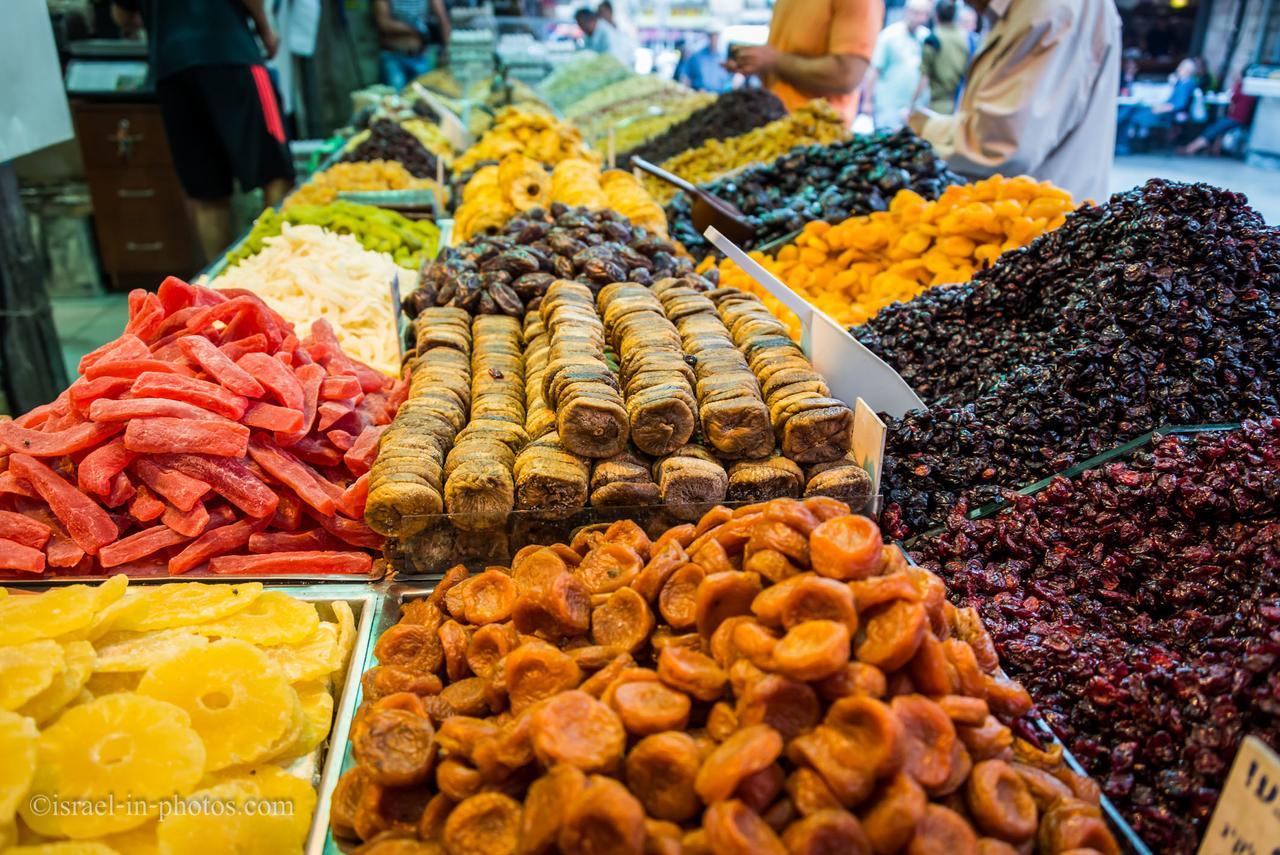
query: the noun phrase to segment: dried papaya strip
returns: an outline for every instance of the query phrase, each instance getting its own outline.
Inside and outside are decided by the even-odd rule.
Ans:
[[[320,399],[328,401],[338,401],[355,398],[363,394],[359,382],[354,376],[346,375],[332,375],[324,377],[320,389]]]
[[[93,450],[82,459],[77,469],[77,484],[82,491],[105,497],[110,493],[113,479],[123,471],[134,459],[136,455],[127,449],[122,438],[117,437]]]
[[[357,552],[305,551],[264,555],[219,556],[210,560],[210,571],[215,574],[239,575],[248,574],[368,574],[372,566],[372,558],[367,553]]]
[[[79,374],[84,375],[86,371],[95,365],[109,359],[132,359],[147,358],[151,353],[146,343],[132,333],[126,333],[118,338],[102,345],[81,358],[77,368]]]
[[[36,574],[42,573],[46,566],[46,555],[42,550],[0,536],[0,570],[8,570]]]
[[[80,548],[90,555],[97,555],[101,548],[115,541],[119,534],[117,527],[105,510],[81,491],[67,482],[53,470],[39,460],[22,453],[14,453],[9,456],[9,470],[16,477],[27,481],[46,503]]]
[[[53,532],[50,527],[28,516],[0,509],[0,537],[37,550],[43,549]]]
[[[150,490],[181,510],[191,510],[211,489],[209,485],[203,481],[173,469],[160,465],[151,459],[143,457],[136,460],[133,465],[133,470]]]
[[[265,352],[268,347],[268,341],[265,335],[258,333],[238,339],[226,341],[219,345],[219,349],[230,359],[234,362],[247,353],[256,352]]]
[[[346,355],[340,344],[333,328],[327,319],[321,318],[311,324],[311,334],[305,343],[313,359],[331,370],[336,366],[341,373],[353,375],[358,379],[364,392],[375,392],[387,387],[392,381],[385,376]]]
[[[112,358],[95,364],[82,373],[85,378],[91,380],[109,376],[135,379],[147,372],[161,376],[193,378],[194,373],[183,365],[169,361],[153,358],[141,358],[119,359]],[[148,349],[148,357],[153,356]]]
[[[365,473],[350,484],[343,492],[337,503],[337,509],[344,515],[356,521],[362,521],[368,498],[370,478],[369,473]]]
[[[160,454],[153,457],[155,464],[173,469],[206,484],[248,515],[259,518],[271,518],[279,502],[278,496],[251,471],[242,461],[232,458],[217,458],[196,454]],[[183,504],[173,501],[176,506],[183,508]]]
[[[206,454],[221,457],[239,458],[246,455],[250,431],[245,426],[226,420],[197,420],[182,418],[155,417],[151,418],[135,418],[129,422],[125,431],[124,442],[126,448],[136,453],[159,454]]]
[[[43,506],[22,508],[23,513],[48,527],[50,531],[50,537],[44,548],[48,566],[60,568],[77,567],[85,558],[85,553],[66,532],[61,523],[49,509]],[[1,473],[1,477],[10,473]]]
[[[155,397],[172,399],[196,405],[229,419],[238,420],[243,416],[249,402],[247,398],[228,391],[218,384],[195,378],[155,372],[143,372],[135,381],[130,390],[130,394],[135,397]]]
[[[354,443],[356,438],[347,431],[334,429],[326,432],[325,436],[334,447],[339,451],[344,453],[350,449]]]
[[[300,430],[304,423],[303,412],[259,401],[249,403],[241,422],[249,427],[282,433],[287,433]]]
[[[354,407],[347,402],[322,401],[317,408],[317,419],[315,427],[319,431],[325,432],[337,422],[354,411]]]
[[[244,520],[208,530],[198,538],[190,543],[180,552],[168,561],[168,571],[170,575],[180,575],[203,564],[211,559],[244,547],[255,530],[257,523],[252,520]]]
[[[218,414],[199,406],[167,398],[144,398],[103,399],[93,401],[88,410],[89,417],[97,422],[116,422],[149,417],[165,417],[211,421],[219,419]]]
[[[114,567],[127,562],[133,562],[162,550],[189,541],[189,537],[173,530],[166,525],[158,525],[118,540],[114,543],[103,547],[98,555],[102,567]]]
[[[322,514],[333,515],[337,504],[318,482],[324,478],[285,450],[263,440],[256,436],[248,445],[248,455],[269,475],[292,490],[301,500]]]
[[[53,432],[47,432],[21,427],[15,421],[1,421],[0,426],[0,451],[6,447],[9,451],[22,453],[35,457],[58,457],[74,453],[97,445],[120,431],[121,426],[116,424],[101,424],[94,422],[84,422],[73,427]]]
[[[206,338],[198,335],[184,335],[177,340],[179,349],[219,383],[233,393],[251,398],[261,398],[265,391],[262,385],[250,374],[233,361]]]
[[[69,403],[74,411],[86,414],[95,401],[102,399],[115,399],[130,389],[134,382],[131,378],[104,377],[90,381],[80,378],[73,382],[67,391]],[[32,427],[24,421],[23,426]]]
[[[210,522],[210,516],[202,501],[197,503],[192,510],[184,512],[170,506],[165,510],[161,520],[164,525],[187,538],[193,538],[199,536],[203,532]]]
[[[351,447],[345,453],[342,458],[348,469],[353,475],[360,475],[370,470],[377,455],[382,434],[386,431],[389,425],[370,425],[362,430]]]
[[[109,508],[118,508],[134,497],[136,490],[130,478],[125,473],[121,472],[112,477],[110,492],[101,501]]]
[[[302,393],[303,427],[292,433],[276,436],[281,445],[291,445],[304,438],[314,425],[318,407],[320,386],[325,376],[325,370],[319,365],[311,364],[298,367],[294,373]]]
[[[251,535],[248,542],[249,551],[256,554],[280,552],[342,550],[343,543],[319,528],[298,532],[257,532]]]

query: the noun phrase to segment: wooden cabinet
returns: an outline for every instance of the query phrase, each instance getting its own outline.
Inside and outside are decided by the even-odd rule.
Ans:
[[[144,102],[108,102],[72,101],[72,112],[92,199],[96,234],[104,267],[118,288],[157,285],[163,275],[189,276],[199,268],[199,252],[180,185],[173,166],[158,105]]]

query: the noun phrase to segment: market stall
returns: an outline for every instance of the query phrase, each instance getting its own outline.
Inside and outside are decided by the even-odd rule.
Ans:
[[[215,851],[404,853],[1195,852],[1245,737],[1276,746],[1280,409],[1280,236],[1232,192],[1156,181],[1093,206],[1023,175],[966,183],[911,132],[852,138],[825,103],[784,114],[773,95],[750,89],[709,97],[632,73],[606,57],[580,56],[534,87],[429,73],[392,109],[377,108],[323,169],[256,225],[199,284],[171,278],[133,294],[121,336],[89,355],[57,400],[0,426],[0,758],[0,849],[75,841],[95,853]],[[834,322],[851,359],[824,372],[794,301],[720,253],[694,228],[692,199],[622,168],[632,156],[654,161],[737,206],[754,231],[750,256]],[[880,418],[872,411],[871,353],[895,370],[926,407]],[[133,808],[75,817],[40,811],[33,795],[84,801],[131,797]],[[231,804],[225,815],[176,812],[168,801]],[[276,801],[291,812],[247,818],[248,804]]]

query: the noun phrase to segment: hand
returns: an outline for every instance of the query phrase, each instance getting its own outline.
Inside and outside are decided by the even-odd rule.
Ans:
[[[261,40],[268,60],[273,59],[278,51],[280,43],[280,38],[276,31],[270,26],[265,26],[259,30],[259,36]]]
[[[748,76],[754,75],[762,77],[772,74],[777,68],[780,52],[766,44],[762,46],[745,46],[737,49],[725,67],[730,70]]]

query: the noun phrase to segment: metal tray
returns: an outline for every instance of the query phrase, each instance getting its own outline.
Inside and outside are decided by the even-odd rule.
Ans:
[[[131,584],[159,584],[188,581],[234,583],[245,582],[261,582],[269,586],[281,586],[306,585],[320,583],[370,583],[380,581],[387,575],[389,568],[385,559],[375,558],[369,574],[320,574],[215,575],[206,571],[198,573],[194,571],[176,576],[164,575],[132,575],[125,573]],[[16,576],[5,575],[12,571],[0,571],[0,586],[19,588],[42,588],[74,584],[99,583],[121,573],[53,576],[47,569],[45,574]],[[297,588],[290,588],[289,593],[297,593]]]

